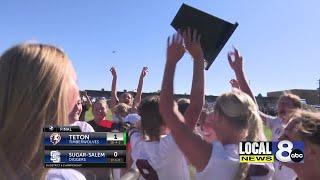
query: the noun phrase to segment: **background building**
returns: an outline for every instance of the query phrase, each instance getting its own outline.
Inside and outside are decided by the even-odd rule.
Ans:
[[[290,89],[292,90],[279,91],[269,92],[267,93],[267,97],[273,98],[277,98],[286,91],[288,91],[296,95],[297,95],[308,104],[311,105],[316,105],[320,104],[319,99],[319,94],[318,90],[314,90],[300,89]]]

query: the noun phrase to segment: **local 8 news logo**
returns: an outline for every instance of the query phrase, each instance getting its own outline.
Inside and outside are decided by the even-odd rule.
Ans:
[[[262,142],[264,141],[258,142],[240,142],[239,145],[239,153],[240,163],[248,163],[252,162],[259,163],[272,163],[276,160],[275,159],[281,162],[290,163],[302,163],[304,158],[304,146],[302,141],[293,141],[293,142],[286,140],[281,140],[283,141],[275,142]]]
[[[303,162],[304,156],[303,149],[304,151],[304,145],[302,141],[296,141],[292,142],[287,140],[283,140],[279,142],[273,142],[273,148],[272,146],[273,153],[278,161],[283,162],[293,162],[298,163]]]

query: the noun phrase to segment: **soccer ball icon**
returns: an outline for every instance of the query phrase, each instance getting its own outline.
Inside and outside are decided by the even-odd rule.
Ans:
[[[53,126],[49,126],[49,130],[52,131],[54,130],[54,127]]]

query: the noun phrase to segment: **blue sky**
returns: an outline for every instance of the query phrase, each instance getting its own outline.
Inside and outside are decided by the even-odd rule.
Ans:
[[[63,48],[72,61],[78,76],[78,84],[81,89],[110,89],[112,77],[108,70],[112,66],[116,66],[118,73],[118,89],[135,90],[142,66],[148,66],[150,71],[145,80],[144,91],[151,92],[160,89],[165,61],[166,37],[175,32],[170,24],[181,4],[185,3],[233,23],[238,22],[239,26],[211,67],[206,73],[206,94],[212,94],[217,95],[230,90],[229,80],[234,76],[227,62],[227,53],[234,45],[238,47],[244,58],[245,71],[255,94],[287,89],[314,89],[318,87],[317,81],[320,77],[319,69],[320,65],[319,55],[320,51],[320,10],[320,1],[314,0],[303,1],[299,0],[272,0],[264,1],[242,0],[190,0],[186,1],[160,0],[156,1],[146,0],[135,1],[115,0],[94,0],[90,1],[62,0],[0,0],[0,51],[2,52],[9,47],[20,42],[34,40],[44,43],[50,43]],[[190,57],[187,53],[179,63],[175,80],[175,92],[180,93],[189,93],[192,79],[192,62]]]

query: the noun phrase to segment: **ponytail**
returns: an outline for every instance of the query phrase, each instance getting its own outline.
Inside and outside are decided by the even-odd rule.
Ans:
[[[233,91],[222,95],[217,99],[214,109],[215,112],[224,117],[226,117],[225,119],[229,121],[234,128],[240,132],[244,130],[248,133],[245,140],[249,141],[266,140],[262,137],[260,137],[263,132],[263,126],[261,118],[258,113],[258,108],[250,96],[238,90]],[[246,163],[240,163],[238,170],[234,179],[238,180],[242,180],[247,179],[250,164]]]
[[[262,121],[257,111],[255,111],[249,110],[248,115],[249,118],[248,121],[249,122],[248,133],[246,140],[249,141],[255,141],[260,140],[259,137],[259,136],[262,131]],[[251,165],[248,163],[240,163],[237,173],[235,177],[235,180],[242,180],[247,179],[249,167]]]
[[[152,139],[156,140],[160,140],[161,131],[161,127],[165,125],[164,121],[163,121],[159,111],[159,97],[157,96],[150,96],[143,99],[140,104],[138,110],[141,117],[141,124],[142,134],[146,141]]]

